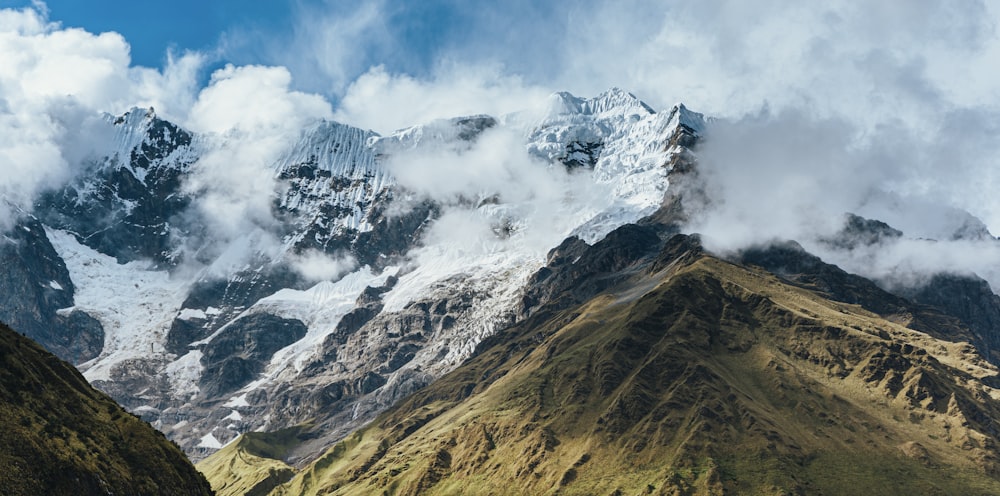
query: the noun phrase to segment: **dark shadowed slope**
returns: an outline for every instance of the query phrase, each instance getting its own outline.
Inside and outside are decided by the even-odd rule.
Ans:
[[[207,481],[193,467],[178,447],[144,422],[126,412],[104,394],[92,388],[74,368],[4,325],[0,325],[0,494],[9,495],[191,495],[212,494]]]

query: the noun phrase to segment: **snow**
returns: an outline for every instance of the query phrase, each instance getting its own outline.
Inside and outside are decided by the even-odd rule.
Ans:
[[[75,309],[86,312],[100,322],[105,332],[104,348],[98,357],[80,366],[89,381],[110,380],[115,366],[127,360],[163,355],[167,332],[184,299],[187,285],[184,281],[171,279],[166,271],[152,270],[147,262],[120,264],[112,257],[100,253],[79,243],[75,237],[67,232],[47,228],[46,233],[54,248],[65,263],[75,287]]]
[[[203,310],[197,309],[192,309],[184,308],[177,317],[177,319],[187,321],[195,319],[205,320],[207,317],[207,312]]]
[[[513,205],[485,206],[468,215],[513,220],[518,230],[507,240],[467,232],[425,241],[425,245],[409,253],[415,267],[401,276],[395,287],[384,296],[385,311],[399,311],[412,301],[428,297],[443,288],[461,286],[479,296],[468,322],[473,323],[459,335],[439,337],[431,348],[448,348],[446,362],[456,363],[468,356],[481,339],[492,333],[494,326],[513,310],[527,278],[544,265],[547,252],[568,236],[576,235],[588,243],[594,243],[619,226],[639,219],[655,211],[662,201],[667,187],[667,165],[674,150],[667,150],[667,141],[681,121],[693,129],[700,129],[701,116],[678,106],[667,113],[656,113],[632,95],[618,89],[613,89],[593,99],[581,99],[566,93],[553,94],[542,112],[508,116],[500,120],[504,125],[524,128],[528,153],[547,162],[559,160],[572,142],[601,144],[600,154],[587,182],[571,183],[559,205]],[[405,136],[419,136],[416,131],[406,130]],[[446,219],[438,219],[436,226],[443,224]]]
[[[198,381],[201,375],[203,368],[201,361],[203,354],[200,350],[192,350],[173,362],[167,365],[164,372],[172,387],[172,390],[177,397],[190,396],[194,396],[200,392]]]
[[[376,275],[367,266],[346,275],[336,282],[323,281],[304,291],[284,289],[262,299],[250,308],[247,313],[266,312],[283,318],[300,320],[308,327],[307,334],[300,340],[276,352],[262,377],[245,388],[251,390],[281,378],[295,378],[309,362],[321,353],[324,340],[331,333],[344,315],[354,309],[357,299],[366,288],[383,286],[388,278],[398,272],[398,268],[390,267]]]
[[[470,296],[473,305],[454,327],[439,329],[408,366],[432,374],[443,374],[467,358],[479,342],[509,321],[530,276],[544,265],[547,252],[571,234],[592,244],[620,225],[635,221],[659,207],[667,187],[666,165],[677,150],[666,147],[671,133],[682,124],[700,133],[705,119],[680,105],[659,114],[625,91],[615,88],[589,100],[564,93],[553,94],[544,107],[497,120],[517,141],[523,137],[525,159],[535,161],[541,173],[565,178],[553,182],[552,203],[529,198],[523,202],[445,209],[444,215],[428,227],[420,246],[410,251],[405,268],[391,267],[378,273],[364,266],[335,281],[322,281],[305,290],[282,289],[250,305],[234,318],[261,312],[301,321],[308,327],[305,337],[275,353],[261,376],[223,404],[232,411],[224,419],[257,427],[268,420],[248,412],[248,390],[282,384],[292,385],[322,350],[323,343],[367,286],[382,286],[391,275],[399,280],[382,298],[386,312],[400,311],[413,301],[461,294]],[[79,243],[71,233],[47,229],[50,240],[66,264],[76,290],[74,306],[59,310],[61,316],[80,309],[102,322],[107,336],[101,356],[80,366],[88,380],[112,380],[118,366],[135,359],[147,359],[168,383],[176,399],[188,401],[199,395],[202,353],[194,348],[179,358],[165,352],[166,335],[173,320],[207,320],[224,312],[217,308],[180,308],[192,283],[138,261],[123,265]],[[363,232],[373,229],[368,220],[373,208],[387,207],[382,201],[395,181],[383,165],[381,156],[426,143],[455,141],[455,119],[405,129],[387,137],[334,122],[319,122],[308,127],[273,166],[276,176],[300,167],[312,167],[316,180],[298,179],[280,194],[279,202],[295,214],[293,234],[283,241],[287,248],[320,225],[324,233]],[[126,167],[142,182],[148,170],[133,170],[127,157],[147,136],[154,116],[144,109],[133,109],[116,125],[114,151],[103,164]],[[572,154],[580,161],[591,158],[569,144],[593,145],[598,154],[593,169],[579,168],[572,174],[565,174],[559,162]],[[192,163],[208,142],[195,135],[191,146],[181,148],[156,163],[185,165]],[[512,226],[510,236],[502,239],[489,229],[467,232],[465,226]],[[211,433],[200,438],[198,447],[217,449],[223,444]],[[227,327],[223,326],[193,346],[206,344]],[[207,420],[192,417],[192,425],[205,431]],[[217,268],[226,275],[235,267],[226,266],[222,257]],[[383,337],[372,333],[370,345],[377,346]],[[176,430],[188,425],[183,420],[172,427]],[[55,280],[48,287],[63,289]],[[328,172],[336,181],[323,179]],[[250,236],[246,246],[255,246]]]
[[[250,405],[247,399],[247,393],[230,398],[223,406],[230,408],[249,407]]]
[[[49,287],[55,290],[60,290],[60,291],[64,289],[62,285],[60,285],[57,281],[53,280],[50,280],[48,284]]]
[[[211,433],[209,433],[202,437],[201,436],[200,442],[197,447],[201,448],[216,449],[221,449],[224,445]]]
[[[376,197],[384,192],[393,182],[386,171],[378,164],[376,146],[379,136],[373,132],[330,121],[321,121],[306,128],[292,147],[274,166],[275,172],[279,174],[301,165],[309,165],[320,171],[324,171],[335,177],[347,180],[348,187],[339,187],[334,182],[320,180],[308,181],[303,189],[290,189],[280,202],[288,209],[303,211],[302,220],[311,221],[320,205],[327,205],[335,209],[344,209],[350,213],[325,220],[327,229],[334,232],[353,230],[360,232],[370,231],[373,227],[367,220],[365,205],[372,205]]]

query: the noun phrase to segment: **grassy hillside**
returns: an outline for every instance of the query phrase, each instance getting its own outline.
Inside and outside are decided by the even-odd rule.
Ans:
[[[4,325],[0,325],[0,494],[11,495],[72,494],[133,495],[187,495],[212,494],[207,481],[193,467],[179,448],[146,423],[126,412],[107,396],[92,388],[74,368]]]
[[[997,430],[991,419],[1000,417],[999,393],[980,382],[997,372],[966,343],[950,342],[907,328],[907,315],[893,315],[890,320],[856,306],[833,301],[805,288],[793,286],[761,270],[746,268],[690,251],[657,260],[629,280],[577,306],[564,309],[550,305],[483,346],[475,358],[383,415],[373,424],[335,446],[271,494],[918,494],[1000,494]]]
[[[198,463],[197,468],[207,477],[218,496],[264,496],[283,483],[288,482],[295,474],[294,469],[281,461],[284,456],[287,447],[298,442],[299,428],[290,428],[279,431],[267,433],[247,433],[212,456]]]

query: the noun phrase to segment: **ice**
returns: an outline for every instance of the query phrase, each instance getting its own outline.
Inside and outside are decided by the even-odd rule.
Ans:
[[[74,308],[87,313],[99,321],[104,328],[105,336],[104,348],[98,357],[80,366],[88,380],[110,380],[114,366],[126,360],[164,355],[166,334],[185,297],[187,284],[183,281],[171,279],[166,271],[153,270],[144,262],[120,264],[112,257],[100,253],[79,243],[74,236],[66,232],[47,228],[46,233],[51,243],[65,263],[75,287]]]
[[[198,350],[192,350],[173,362],[167,365],[164,372],[171,384],[173,393],[178,397],[189,396],[193,396],[199,393],[198,381],[201,375],[203,368],[201,364],[202,352]]]
[[[398,312],[416,300],[462,295],[471,298],[472,307],[453,328],[436,330],[428,345],[407,365],[432,375],[445,373],[469,357],[479,342],[511,321],[530,276],[544,265],[547,252],[571,234],[593,244],[618,226],[637,220],[658,208],[668,187],[666,166],[677,149],[668,147],[669,138],[680,124],[701,133],[705,119],[679,105],[658,114],[628,92],[613,88],[593,99],[579,98],[568,93],[553,94],[543,107],[499,118],[496,125],[525,143],[523,152],[535,162],[540,173],[565,178],[552,184],[555,201],[546,203],[534,198],[454,209],[442,207],[443,215],[429,224],[418,246],[408,253],[402,267],[391,267],[379,272],[364,266],[334,281],[322,281],[306,289],[282,289],[244,308],[181,308],[192,282],[137,261],[124,265],[81,244],[71,233],[47,230],[50,239],[65,262],[76,290],[74,306],[59,310],[59,316],[82,310],[100,321],[106,332],[105,347],[97,358],[80,366],[89,380],[111,380],[121,364],[144,358],[166,380],[175,398],[196,402],[203,368],[201,347],[227,328],[225,324],[180,357],[165,352],[166,336],[173,320],[206,321],[220,315],[266,313],[303,322],[308,328],[305,337],[275,353],[262,374],[223,404],[232,410],[224,420],[245,423],[246,428],[259,428],[268,418],[253,414],[247,392],[256,388],[295,386],[305,368],[319,356],[323,343],[367,286],[383,286],[391,275],[399,278],[393,288],[383,295],[384,312]],[[308,235],[370,231],[372,209],[392,207],[385,202],[396,181],[383,165],[383,155],[431,142],[453,143],[457,138],[454,118],[405,129],[387,137],[333,122],[318,122],[306,128],[272,168],[276,177],[291,178],[276,198],[293,219],[290,234],[282,241],[285,251]],[[101,167],[125,167],[141,182],[153,176],[149,170],[132,167],[128,155],[146,139],[156,116],[144,109],[134,109],[113,124],[116,129],[114,149]],[[184,167],[194,162],[211,142],[195,135],[191,145],[177,149],[154,165]],[[471,225],[510,227],[501,237],[489,229],[472,234],[446,226],[466,215]],[[191,439],[202,447],[217,449],[223,445],[213,434]],[[224,256],[215,267],[224,278],[245,265],[245,256],[239,267],[227,265]],[[191,426],[181,422],[173,427],[206,430],[205,419],[191,418]],[[561,162],[571,159],[585,165],[567,173]],[[250,235],[244,248],[255,246]],[[371,334],[373,347],[381,337]],[[47,287],[62,289],[54,280]],[[472,190],[470,198],[485,193]],[[124,209],[134,206],[122,199]]]
[[[276,352],[262,378],[246,387],[250,389],[275,381],[280,377],[293,378],[298,375],[309,361],[318,355],[325,339],[335,328],[340,319],[354,308],[357,299],[366,287],[382,287],[388,278],[398,272],[397,268],[389,267],[377,275],[367,266],[346,275],[336,282],[323,281],[304,291],[283,289],[259,301],[248,312],[266,312],[283,318],[300,320],[308,326],[307,334],[300,340]]]

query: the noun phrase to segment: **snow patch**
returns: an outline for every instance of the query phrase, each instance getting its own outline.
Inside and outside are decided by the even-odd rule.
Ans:
[[[105,255],[79,243],[73,235],[64,231],[46,228],[46,233],[55,250],[64,261],[75,287],[75,309],[86,312],[100,322],[105,332],[104,348],[98,357],[79,366],[89,381],[110,380],[113,367],[125,361],[138,358],[149,358],[165,355],[166,334],[185,297],[188,284],[184,281],[171,279],[167,272],[152,269],[149,263],[141,262],[118,263],[115,258]]]
[[[197,309],[190,309],[184,308],[177,317],[177,319],[187,321],[195,319],[204,320],[207,318],[207,312],[203,310]]]
[[[49,287],[55,290],[64,290],[63,286],[58,283],[58,282],[54,280],[50,280],[48,284]]]
[[[222,406],[230,408],[249,407],[250,405],[247,399],[247,394],[246,393],[231,398]]]
[[[208,433],[200,439],[200,442],[197,447],[202,448],[217,449],[221,449],[223,445],[212,433]]]
[[[324,340],[334,330],[342,317],[355,308],[356,300],[367,287],[383,287],[387,279],[399,272],[397,267],[390,267],[377,274],[366,266],[346,275],[336,282],[323,281],[306,290],[283,289],[257,302],[247,312],[266,312],[282,318],[301,320],[308,328],[307,334],[300,340],[276,352],[262,377],[247,386],[245,390],[251,390],[281,378],[293,378],[299,375],[306,366],[321,353]]]
[[[193,350],[166,366],[165,373],[171,384],[173,392],[177,397],[181,397],[189,395],[194,396],[200,392],[198,382],[203,370],[201,360],[203,353],[199,350]]]

